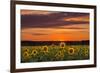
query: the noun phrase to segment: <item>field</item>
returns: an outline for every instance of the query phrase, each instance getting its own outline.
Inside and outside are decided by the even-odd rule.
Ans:
[[[21,61],[22,63],[31,62],[39,62],[54,61],[61,61],[76,60],[82,60],[89,59],[89,45],[66,45],[66,44],[62,42],[63,43],[61,43],[58,45],[53,45],[55,44],[49,45],[48,45],[40,46],[42,45],[38,46],[40,45],[36,46],[22,46],[21,49]]]

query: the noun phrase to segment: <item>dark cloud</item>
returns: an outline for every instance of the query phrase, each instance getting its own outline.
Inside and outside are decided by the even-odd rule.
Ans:
[[[76,27],[55,27],[53,28],[60,29],[79,29],[77,30],[81,29],[79,30],[84,29],[88,29],[88,28]]]
[[[37,35],[39,36],[40,35],[49,35],[44,33],[38,32],[39,33],[35,32],[37,33],[33,32],[35,33],[27,32],[22,32],[25,34]]]
[[[33,15],[35,14],[31,15],[21,15],[21,24],[22,28],[51,28],[59,26],[71,25],[76,24],[89,24],[89,21],[65,21],[61,19],[68,18],[78,17],[85,16],[89,16],[89,14],[87,13],[79,13],[65,12],[57,12],[59,13],[54,13],[47,15]]]

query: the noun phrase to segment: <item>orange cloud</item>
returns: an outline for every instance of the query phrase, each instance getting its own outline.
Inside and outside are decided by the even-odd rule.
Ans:
[[[89,16],[82,16],[80,17],[67,18],[62,19],[65,21],[89,21]]]

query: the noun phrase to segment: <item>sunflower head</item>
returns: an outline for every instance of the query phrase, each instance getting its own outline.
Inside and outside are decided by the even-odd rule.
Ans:
[[[37,54],[37,50],[32,50],[31,54],[32,56],[36,56]]]
[[[54,48],[55,48],[55,44],[51,44],[51,47]]]
[[[27,48],[23,48],[22,51],[25,52],[29,52],[29,49]]]
[[[60,48],[65,48],[65,43],[63,42],[60,43]]]
[[[47,46],[43,46],[43,49],[42,49],[44,53],[47,53],[48,51],[48,47]]]
[[[27,52],[23,52],[22,55],[24,59],[24,60],[28,60],[30,58],[30,54]]]
[[[87,56],[89,55],[89,50],[86,48],[84,48],[84,55]]]
[[[74,55],[75,53],[75,49],[73,48],[68,48],[68,54],[70,55]]]
[[[55,59],[58,60],[62,60],[64,56],[64,53],[61,51],[57,52],[57,54],[55,55]]]

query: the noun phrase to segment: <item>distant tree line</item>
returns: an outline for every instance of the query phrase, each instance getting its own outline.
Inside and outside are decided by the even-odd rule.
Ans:
[[[39,46],[46,45],[50,45],[55,44],[53,45],[58,45],[62,42],[60,41],[21,41],[21,45],[24,46]],[[63,42],[67,45],[89,45],[89,40],[84,40],[80,41],[61,41]]]

